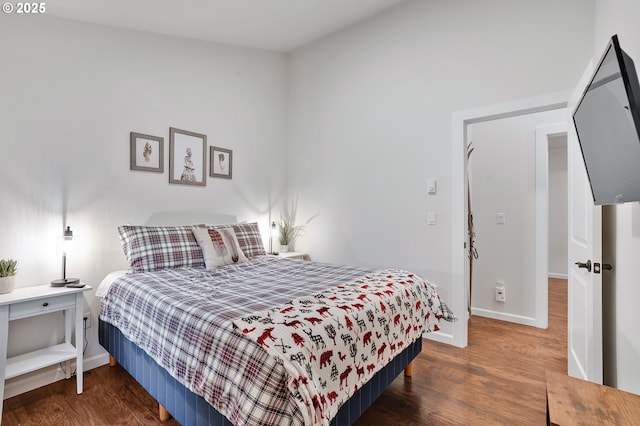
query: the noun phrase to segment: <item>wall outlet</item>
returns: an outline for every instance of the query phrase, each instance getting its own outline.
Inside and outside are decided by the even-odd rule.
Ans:
[[[506,290],[503,282],[498,282],[495,287],[495,298],[496,302],[500,302],[502,303],[506,302]]]
[[[89,312],[85,312],[83,316],[84,322],[84,329],[91,328],[91,316]]]

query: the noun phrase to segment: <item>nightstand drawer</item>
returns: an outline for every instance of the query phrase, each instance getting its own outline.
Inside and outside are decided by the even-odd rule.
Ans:
[[[9,320],[12,320],[37,315],[44,314],[48,312],[53,312],[75,307],[75,294],[68,294],[70,295],[50,296],[52,297],[41,298],[37,300],[27,301],[10,305],[9,314]]]

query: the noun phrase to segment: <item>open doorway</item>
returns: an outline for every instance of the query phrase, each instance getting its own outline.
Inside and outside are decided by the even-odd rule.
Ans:
[[[548,237],[548,278],[568,279],[568,192],[567,185],[568,181],[567,170],[567,135],[566,131],[555,134],[550,132],[546,134],[548,145],[548,179],[549,184],[548,199],[549,222]]]
[[[564,132],[566,140],[566,110],[560,109],[489,120],[468,126],[467,137],[473,148],[468,164],[470,209],[473,213],[475,248],[479,253],[478,259],[471,259],[469,279],[471,288],[471,314],[542,328],[547,328],[548,299],[547,292],[549,266],[550,192],[551,183],[549,170],[550,160],[551,147]]]
[[[454,114],[452,122],[452,233],[454,243],[452,247],[452,292],[451,305],[455,312],[466,312],[469,305],[469,270],[467,238],[467,187],[466,158],[469,127],[476,123],[531,114],[546,111],[566,109],[568,94],[563,93],[549,95],[459,112]],[[460,347],[466,347],[468,340],[468,318],[463,318],[454,325],[451,343]],[[536,292],[536,306],[542,305],[537,301],[542,295]],[[547,298],[547,289],[544,289],[544,298]]]

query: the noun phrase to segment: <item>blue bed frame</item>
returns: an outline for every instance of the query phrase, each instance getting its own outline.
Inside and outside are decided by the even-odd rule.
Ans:
[[[123,368],[131,374],[156,401],[160,404],[182,425],[206,426],[210,425],[233,426],[231,422],[200,396],[193,393],[175,379],[140,348],[123,336],[119,329],[109,323],[99,320],[99,342],[116,360]],[[344,426],[353,424],[360,416],[407,366],[421,352],[423,339],[419,338],[396,357],[380,371],[343,405],[331,423],[334,426]]]

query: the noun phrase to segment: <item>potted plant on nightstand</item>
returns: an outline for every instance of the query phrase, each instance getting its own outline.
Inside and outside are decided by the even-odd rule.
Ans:
[[[281,214],[279,226],[280,253],[286,253],[290,250],[292,250],[296,237],[305,230],[305,225],[295,225],[297,209],[297,199],[292,202],[290,209],[287,203],[285,203],[285,207]],[[311,220],[310,218],[307,223]]]
[[[290,247],[293,247],[293,244],[298,233],[302,231],[304,227],[302,226],[295,226],[293,218],[285,216],[281,219],[279,230],[280,250],[281,253],[287,253]]]
[[[17,261],[12,259],[0,259],[0,294],[5,293],[9,293],[14,290],[15,284],[15,275],[17,271]]]

